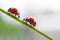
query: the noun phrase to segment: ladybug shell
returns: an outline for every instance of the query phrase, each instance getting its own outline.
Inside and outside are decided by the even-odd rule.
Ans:
[[[28,18],[28,21],[32,23],[34,22],[34,19],[32,18]]]
[[[9,7],[8,12],[10,12],[17,15],[19,14],[17,9],[15,8],[10,8]]]
[[[25,20],[34,26],[36,26],[36,21],[35,23],[34,18],[28,18]]]

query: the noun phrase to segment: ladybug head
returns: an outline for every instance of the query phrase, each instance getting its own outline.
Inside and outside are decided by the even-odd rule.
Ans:
[[[11,8],[9,8],[8,11],[9,13],[11,10]]]
[[[26,20],[24,21],[28,22],[28,17],[26,17],[22,20]]]

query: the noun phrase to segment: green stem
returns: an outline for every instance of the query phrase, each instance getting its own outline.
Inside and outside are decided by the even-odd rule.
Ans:
[[[28,24],[22,20],[12,15],[6,11],[0,8],[0,11],[14,19],[19,22],[25,25],[38,33],[42,35],[49,40],[54,40],[52,38],[40,31],[34,27]]]

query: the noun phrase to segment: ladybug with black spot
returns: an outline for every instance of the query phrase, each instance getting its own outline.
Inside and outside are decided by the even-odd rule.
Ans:
[[[30,23],[31,25],[36,26],[36,22],[33,17],[28,17],[24,19],[23,20]]]
[[[9,12],[13,14],[15,14],[15,16],[18,15],[18,19],[20,17],[19,14],[18,10],[15,8],[12,7],[8,9],[8,13]]]

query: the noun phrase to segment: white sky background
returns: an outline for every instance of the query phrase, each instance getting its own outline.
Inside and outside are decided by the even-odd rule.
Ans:
[[[52,31],[56,30],[60,30],[60,0],[0,0],[0,7],[6,10],[10,7],[16,7],[19,11],[21,13],[21,17],[24,18],[26,16],[32,16],[36,19],[37,23],[37,27],[35,27],[41,30],[45,30],[47,31],[51,30],[49,31],[53,30]],[[10,20],[9,17],[8,19]]]

